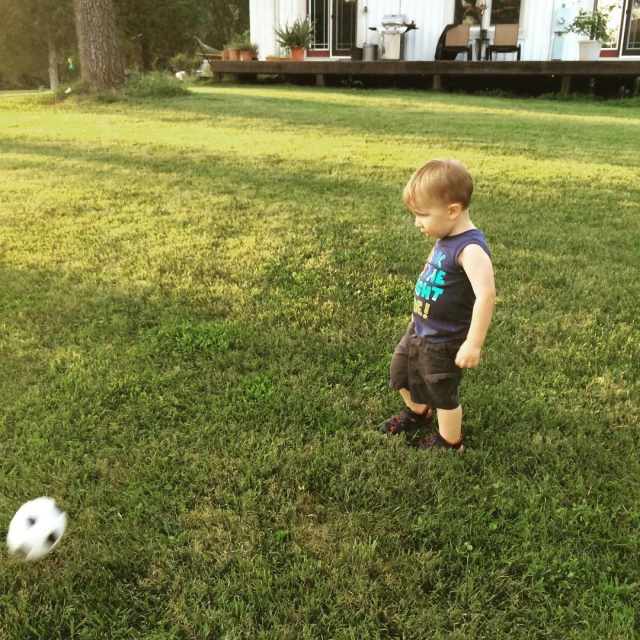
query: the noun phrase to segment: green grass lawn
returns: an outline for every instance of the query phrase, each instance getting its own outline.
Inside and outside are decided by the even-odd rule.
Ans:
[[[632,639],[640,634],[639,302],[640,298],[640,110],[603,105],[400,92],[222,86],[176,100],[102,104],[80,101],[53,105],[19,97],[0,101],[0,536],[20,504],[41,494],[55,497],[70,516],[66,537],[49,559],[25,566],[3,554],[0,564],[0,638],[165,638],[204,639],[527,638]],[[414,169],[430,157],[453,156],[466,163],[476,180],[472,219],[485,232],[493,252],[498,299],[481,366],[466,375],[462,389],[466,433],[474,446],[466,454],[418,452],[371,429],[400,406],[387,381],[390,357],[410,318],[413,285],[430,249],[401,203],[401,190]]]

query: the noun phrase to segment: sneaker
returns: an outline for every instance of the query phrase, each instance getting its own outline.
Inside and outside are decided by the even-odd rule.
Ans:
[[[396,435],[404,432],[408,430],[415,430],[421,428],[427,427],[433,422],[433,414],[430,407],[427,408],[424,414],[419,414],[412,411],[409,407],[405,406],[402,411],[397,414],[383,423],[378,428],[380,433]]]
[[[464,451],[466,448],[466,442],[462,436],[456,444],[451,444],[442,438],[440,434],[436,432],[429,435],[419,441],[418,448],[423,449],[451,449],[460,451]]]

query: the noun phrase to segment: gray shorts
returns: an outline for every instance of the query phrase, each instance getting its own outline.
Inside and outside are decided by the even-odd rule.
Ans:
[[[413,403],[428,404],[433,408],[449,410],[457,408],[460,404],[458,389],[464,371],[455,364],[455,357],[464,340],[439,343],[429,343],[415,335],[413,321],[409,326],[406,333],[398,345],[393,355],[390,368],[390,387],[395,390],[406,389],[410,392]]]

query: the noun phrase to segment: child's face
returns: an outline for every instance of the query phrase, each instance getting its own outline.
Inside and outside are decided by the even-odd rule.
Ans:
[[[460,205],[449,205],[433,200],[429,200],[424,203],[419,213],[414,213],[415,217],[415,226],[419,228],[423,234],[436,238],[443,238],[449,235],[455,225],[456,217],[454,209]]]

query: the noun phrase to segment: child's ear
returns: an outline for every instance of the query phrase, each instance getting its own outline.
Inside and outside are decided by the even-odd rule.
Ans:
[[[455,220],[460,214],[462,210],[461,204],[459,203],[455,203],[450,205],[449,206],[449,216],[450,220]]]

